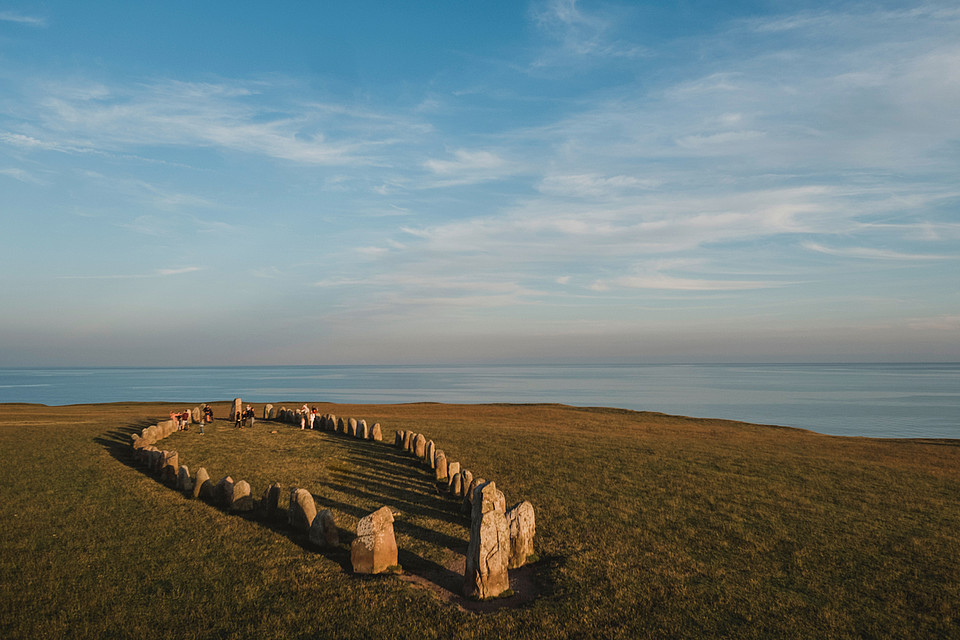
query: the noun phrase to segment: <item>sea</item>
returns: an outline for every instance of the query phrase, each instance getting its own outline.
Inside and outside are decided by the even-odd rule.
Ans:
[[[251,403],[314,402],[361,403],[557,403],[576,406],[599,406],[796,427],[831,435],[895,438],[960,438],[960,363],[890,364],[857,364],[652,364],[630,365],[433,365],[274,366],[166,368],[0,368],[0,403],[36,403],[58,405],[136,401],[172,401],[187,405],[240,398]],[[0,405],[0,412],[13,410]]]

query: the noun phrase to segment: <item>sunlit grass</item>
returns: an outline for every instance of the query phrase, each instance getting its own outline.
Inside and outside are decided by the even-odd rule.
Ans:
[[[321,508],[331,508],[342,532],[340,549],[318,551],[280,520],[265,522],[184,497],[131,463],[128,433],[165,418],[171,407],[154,403],[49,408],[36,405],[0,405],[0,433],[3,540],[0,556],[0,636],[6,638],[157,637],[392,637],[397,638],[562,637],[923,638],[960,636],[960,441],[890,441],[822,436],[804,431],[604,409],[580,409],[550,405],[318,405],[321,411],[383,424],[384,445],[264,421],[242,432],[219,420],[201,437],[195,427],[162,440],[160,448],[175,449],[193,474],[204,465],[214,481],[225,475],[250,482],[256,499],[272,481],[283,484],[282,509],[290,486],[307,488]],[[475,475],[496,481],[511,504],[526,498],[536,507],[539,597],[524,607],[482,615],[464,612],[394,576],[364,578],[349,573],[349,540],[359,518],[385,504],[400,513],[395,524],[404,572],[432,574],[466,549],[468,529],[458,503],[438,493],[429,473],[390,445],[398,428],[423,433]]]

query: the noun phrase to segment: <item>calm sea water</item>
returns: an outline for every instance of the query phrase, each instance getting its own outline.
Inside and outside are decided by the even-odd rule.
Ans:
[[[960,438],[960,363],[952,364],[625,365],[459,366],[308,366],[192,368],[108,368],[0,369],[0,403],[27,402],[54,405],[124,401],[175,401],[189,404],[240,397],[249,402],[325,401],[359,403],[400,403],[426,401],[468,403],[508,402],[512,403],[553,402],[579,406],[603,406],[798,427],[836,436]]]

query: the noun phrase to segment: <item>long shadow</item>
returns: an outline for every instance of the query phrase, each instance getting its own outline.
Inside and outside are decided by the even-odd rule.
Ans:
[[[413,457],[406,455],[388,455],[390,470],[386,476],[406,479],[414,488],[407,492],[377,481],[381,493],[372,493],[352,486],[329,483],[321,484],[337,491],[390,504],[402,504],[407,513],[441,519],[451,523],[462,520],[450,510],[432,507],[410,500],[410,494],[416,494],[418,488],[436,487],[421,475],[422,469]],[[226,514],[234,515],[284,537],[303,549],[326,558],[339,565],[345,573],[352,573],[350,545],[357,535],[338,526],[339,545],[332,548],[320,548],[310,542],[308,534],[298,530],[287,523],[285,510],[279,510],[274,518],[266,518],[258,500],[252,511],[240,512],[225,508],[214,499],[200,499],[205,504]],[[94,442],[105,448],[114,459],[178,493],[185,500],[191,500],[184,493],[165,483],[160,476],[135,459],[131,445],[130,435],[154,424],[150,420],[112,430],[94,438]],[[405,549],[398,549],[398,561],[406,572],[447,591],[458,593],[463,577],[458,573]],[[402,514],[393,524],[397,533],[461,553],[467,547],[464,540],[413,524],[403,519]],[[333,508],[359,519],[369,514],[369,510],[322,496],[312,494],[318,510]],[[371,442],[343,436],[337,440],[368,465],[383,462],[380,457],[368,454],[363,447]],[[358,574],[359,579],[377,579],[383,576],[362,576]],[[390,449],[384,447],[375,453],[382,454]]]

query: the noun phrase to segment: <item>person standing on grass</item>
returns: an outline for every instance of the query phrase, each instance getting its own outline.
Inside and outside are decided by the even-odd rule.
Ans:
[[[246,405],[246,409],[243,413],[244,421],[246,427],[252,427],[254,423],[255,419],[255,412],[250,405]]]
[[[206,403],[203,408],[203,419],[201,423],[205,422],[212,423],[213,419],[213,411],[211,407]]]
[[[317,410],[314,406],[311,410],[309,414],[309,427],[312,431],[314,428],[315,420],[317,416]]]

